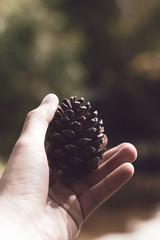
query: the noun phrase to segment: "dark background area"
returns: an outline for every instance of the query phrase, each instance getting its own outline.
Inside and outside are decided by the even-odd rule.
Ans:
[[[128,193],[127,187],[112,200],[115,207],[117,198],[124,200],[126,196],[132,196],[131,202],[142,206],[147,202],[150,207],[156,204],[160,201],[159,190],[155,186],[159,180],[160,170],[160,60],[160,2],[156,0],[151,1],[143,0],[107,0],[78,1],[72,0],[47,0],[25,1],[15,0],[13,4],[11,0],[1,0],[0,5],[0,110],[0,155],[3,161],[6,162],[14,144],[20,133],[26,114],[38,105],[44,96],[51,91],[57,94],[60,100],[64,97],[69,97],[75,95],[79,97],[83,96],[86,100],[91,102],[94,108],[98,110],[100,115],[104,120],[105,130],[109,140],[108,149],[122,142],[132,142],[138,150],[138,159],[135,164],[137,179],[129,184],[135,194]],[[152,195],[152,200],[148,197]]]

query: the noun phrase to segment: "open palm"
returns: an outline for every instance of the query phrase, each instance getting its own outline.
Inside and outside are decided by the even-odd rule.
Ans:
[[[33,239],[36,240],[71,240],[76,238],[85,219],[101,204],[122,186],[133,175],[134,169],[131,163],[136,159],[136,151],[132,144],[124,143],[107,151],[104,155],[104,159],[102,160],[98,169],[87,176],[66,186],[60,178],[52,176],[49,182],[49,169],[46,155],[44,147],[44,141],[47,128],[56,110],[58,101],[54,94],[50,94],[44,99],[39,107],[28,114],[21,135],[16,144],[12,152],[11,156],[4,173],[0,181],[0,208],[1,216],[0,220],[4,219],[4,223],[8,212],[12,220],[9,224],[14,226],[23,224],[22,228],[19,227],[20,235],[26,236],[27,240]]]

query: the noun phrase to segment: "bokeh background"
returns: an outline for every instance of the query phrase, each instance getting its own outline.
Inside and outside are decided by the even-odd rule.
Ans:
[[[112,147],[122,142],[132,142],[138,150],[138,159],[135,164],[136,172],[134,177],[127,185],[100,208],[87,220],[78,239],[82,240],[93,239],[107,233],[128,231],[127,224],[130,219],[149,219],[155,213],[160,201],[160,94],[160,0],[149,0],[83,0],[79,1],[71,0],[0,0],[0,6],[0,141],[0,158],[2,169],[6,162],[14,144],[21,130],[26,114],[38,105],[44,96],[50,92],[56,93],[60,100],[64,97],[69,97],[75,95],[79,97],[83,96],[86,100],[91,102],[95,109],[98,109],[100,115],[104,120],[105,130],[109,139],[108,148]]]

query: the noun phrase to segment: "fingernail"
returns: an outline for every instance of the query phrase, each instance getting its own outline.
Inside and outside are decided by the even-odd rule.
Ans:
[[[42,100],[41,105],[44,104],[48,104],[55,103],[53,104],[58,105],[59,101],[57,96],[54,94],[51,93],[49,94]]]

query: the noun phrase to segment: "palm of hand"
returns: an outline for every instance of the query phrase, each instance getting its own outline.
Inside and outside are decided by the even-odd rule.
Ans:
[[[135,160],[136,154],[135,150],[133,146],[129,144],[122,144],[118,146],[105,153],[105,157],[97,171],[93,172],[89,175],[80,180],[73,183],[68,187],[58,178],[53,177],[50,186],[47,204],[46,207],[46,211],[52,223],[48,240],[57,233],[56,239],[75,239],[84,221],[98,206],[112,195],[116,191],[131,177],[133,173],[133,169],[130,164],[125,162],[132,162]]]
[[[18,227],[18,232],[21,232],[22,237],[16,239],[39,240],[73,240],[77,235],[85,219],[102,203],[121,187],[133,174],[134,170],[131,163],[136,159],[136,149],[130,144],[126,143],[118,146],[106,152],[103,159],[98,169],[82,179],[73,183],[67,188],[59,178],[52,178],[49,185],[49,171],[47,159],[44,148],[44,141],[47,127],[53,116],[57,106],[58,102],[52,93],[45,98],[40,106],[29,114],[25,122],[21,135],[14,148],[4,173],[0,181],[0,209],[2,221],[5,222],[6,216],[11,215],[10,227]],[[8,229],[8,221],[7,226]]]
[[[12,202],[18,209],[17,214],[23,211],[30,223],[36,230],[41,237],[40,239],[44,239],[51,240],[54,236],[54,239],[62,240],[66,239],[68,240],[75,239],[85,219],[103,202],[107,199],[125,183],[133,174],[133,169],[131,164],[125,162],[133,162],[137,156],[134,147],[129,144],[122,144],[106,152],[102,161],[98,169],[82,179],[73,183],[67,188],[60,179],[53,177],[50,182],[50,186],[48,189],[49,181],[49,171],[45,153],[42,149],[42,147],[32,145],[32,149],[28,146],[24,144],[22,149],[22,143],[17,142],[11,157],[10,162],[1,181],[3,188],[5,185],[5,192],[9,188],[4,184],[9,184],[12,190],[13,191],[8,193],[13,195]],[[20,161],[21,158],[24,162],[14,169],[12,162]],[[12,164],[12,173],[8,171]],[[5,182],[5,177],[7,179],[9,174],[9,179]],[[34,161],[29,160],[34,158]],[[39,164],[37,165],[37,160]]]
[[[63,239],[75,239],[76,236],[82,224],[83,220],[81,209],[77,198],[70,188],[66,187],[60,179],[54,179],[52,184],[48,189],[49,181],[49,170],[46,155],[44,149],[41,144],[35,145],[33,141],[30,139],[31,146],[26,144],[25,140],[20,138],[17,142],[14,148],[4,173],[0,182],[0,192],[1,196],[0,201],[0,211],[5,208],[3,202],[7,203],[9,198],[9,203],[6,205],[7,211],[18,225],[22,224],[20,222],[25,221],[25,227],[30,231],[35,233],[33,240],[40,239],[50,240],[54,238],[59,240]],[[38,239],[34,237],[38,235]]]

